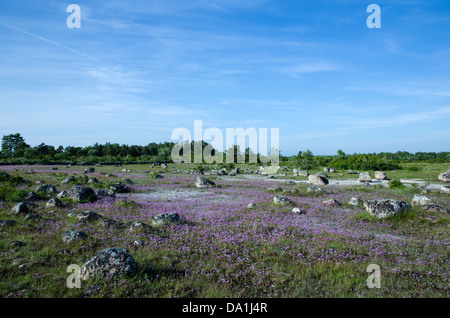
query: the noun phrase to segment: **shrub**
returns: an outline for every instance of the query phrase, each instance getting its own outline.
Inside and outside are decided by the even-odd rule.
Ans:
[[[398,179],[394,179],[389,182],[390,187],[393,188],[400,188],[404,187],[403,183],[399,180]]]

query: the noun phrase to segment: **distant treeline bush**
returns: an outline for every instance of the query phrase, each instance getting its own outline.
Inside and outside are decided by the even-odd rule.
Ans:
[[[29,146],[20,134],[3,135],[0,156],[0,163],[7,164],[23,164],[44,163],[48,164],[81,163],[141,163],[162,162],[171,163],[171,153],[175,143],[171,142],[157,143],[152,142],[145,146],[135,145],[128,145],[108,142],[104,144],[95,143],[94,145],[85,147],[63,146],[56,147],[43,143],[34,147]],[[280,165],[295,165],[300,168],[305,169],[321,168],[327,166],[342,170],[388,170],[401,169],[400,163],[418,162],[439,163],[450,162],[450,152],[422,152],[412,153],[401,151],[394,153],[385,152],[369,154],[346,154],[340,149],[336,155],[315,155],[309,150],[298,152],[297,156],[284,156],[280,154]],[[236,144],[232,149],[236,159],[239,153],[248,160],[251,150],[247,147],[243,153]],[[191,145],[192,152],[191,157],[193,163],[194,141]],[[210,145],[202,140],[202,149]],[[213,149],[212,154],[217,151]],[[223,162],[225,163],[225,153]]]

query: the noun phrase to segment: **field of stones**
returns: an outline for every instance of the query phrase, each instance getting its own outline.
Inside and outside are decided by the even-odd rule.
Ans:
[[[275,171],[253,165],[241,165],[229,170],[215,166],[199,168],[193,165],[132,165],[120,166],[99,164],[88,166],[0,166],[0,298],[76,297],[125,298],[171,298],[330,297],[422,297],[445,298],[450,296],[450,217],[449,210],[450,174],[442,164],[433,168],[432,178],[411,174],[406,178],[391,178],[402,171],[339,171],[326,167],[321,171],[303,171],[294,167],[283,167]],[[370,264],[378,266],[380,276],[376,286],[369,284],[372,272],[367,270]]]

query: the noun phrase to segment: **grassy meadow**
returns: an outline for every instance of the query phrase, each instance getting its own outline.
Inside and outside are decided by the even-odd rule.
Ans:
[[[130,297],[167,298],[235,297],[239,298],[268,297],[296,298],[309,297],[389,298],[418,297],[446,298],[450,296],[450,214],[425,210],[419,207],[390,219],[379,220],[370,216],[362,205],[354,206],[348,204],[349,198],[372,199],[398,199],[410,203],[414,195],[422,191],[424,186],[404,186],[388,188],[381,185],[367,187],[360,185],[347,186],[329,185],[322,187],[324,192],[307,192],[308,183],[288,184],[277,179],[305,181],[306,177],[292,177],[292,166],[283,177],[234,180],[240,177],[204,176],[216,183],[217,188],[197,189],[194,184],[198,175],[186,173],[197,165],[170,165],[167,169],[148,165],[110,166],[95,167],[95,172],[84,174],[85,166],[0,166],[0,171],[8,172],[13,178],[0,181],[0,222],[4,220],[0,230],[0,298],[83,297],[126,298]],[[82,265],[102,250],[110,247],[122,247],[127,249],[138,264],[138,272],[132,277],[91,278],[81,282],[81,288],[67,288],[67,267],[72,264]],[[26,214],[13,214],[10,209],[18,202],[25,201],[26,194],[38,187],[37,182],[54,185],[58,191],[69,190],[76,184],[82,184],[95,189],[105,189],[126,178],[131,179],[131,193],[101,198],[95,202],[77,203],[64,197],[62,208],[45,208],[46,201],[57,194],[36,193],[39,198]],[[450,168],[448,164],[411,164],[398,171],[385,171],[390,179],[419,179],[429,183],[440,184],[436,176]],[[182,222],[139,231],[130,231],[131,222],[138,221],[150,224],[152,216],[165,212],[177,212]],[[366,268],[371,264],[377,264],[381,271],[380,288],[368,288],[367,283],[370,273]],[[276,206],[272,198],[278,194],[286,195],[306,214],[292,213],[292,206]],[[433,190],[425,195],[449,211],[450,201],[448,195]],[[86,240],[70,243],[63,242],[64,233],[73,230],[81,230],[89,235]],[[83,223],[75,218],[76,213],[89,210],[102,216],[101,220]],[[359,177],[342,171],[328,174],[330,179],[343,180]],[[106,226],[103,219],[112,219],[122,226]],[[67,176],[74,176],[75,180],[68,184],[60,183]],[[330,205],[323,202],[328,199],[336,199],[340,205]],[[100,183],[87,184],[89,177],[96,177]],[[164,178],[153,178],[157,172]],[[253,201],[254,208],[246,208]],[[254,171],[258,166],[248,166]]]

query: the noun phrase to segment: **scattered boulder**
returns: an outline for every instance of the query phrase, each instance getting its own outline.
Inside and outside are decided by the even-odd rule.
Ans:
[[[320,172],[315,175],[320,176],[325,178],[328,178],[328,175],[327,174],[323,172]]]
[[[445,208],[438,205],[426,205],[422,206],[422,210],[423,209],[430,212],[434,212],[449,213],[449,211]]]
[[[30,214],[26,215],[24,219],[27,220],[34,220],[40,218],[40,215],[38,214]]]
[[[322,188],[314,186],[313,187],[309,187],[307,188],[307,192],[324,192]]]
[[[76,179],[72,176],[65,178],[60,182],[63,184],[68,184],[68,183],[76,181]]]
[[[443,186],[440,188],[440,192],[446,194],[444,193],[449,194],[450,194],[450,186]]]
[[[30,191],[30,193],[29,191],[25,197],[25,200],[30,201],[37,201],[41,199],[37,194],[32,191]]]
[[[75,217],[79,220],[85,222],[91,221],[95,221],[103,217],[94,212],[90,211],[84,211],[80,213]]]
[[[57,197],[61,199],[62,198],[68,197],[70,196],[68,191],[63,190],[63,191],[60,192],[57,196]]]
[[[12,213],[17,215],[18,214],[24,214],[29,212],[29,208],[26,202],[20,202],[13,206],[13,208],[11,210]]]
[[[77,230],[73,230],[75,231],[70,231],[65,234],[63,238],[63,242],[68,243],[84,240],[88,238],[88,236],[85,232]]]
[[[16,221],[10,220],[1,220],[0,223],[0,227],[11,227],[15,225],[16,223]]]
[[[118,227],[116,228],[122,227],[123,224],[112,219],[103,219],[101,222],[101,224],[105,227]]]
[[[323,186],[328,184],[329,182],[327,178],[319,175],[309,175],[308,179],[310,183],[311,184],[315,186]]]
[[[97,178],[93,177],[91,177],[90,179],[89,177],[88,184],[99,183],[99,180]]]
[[[285,180],[284,183],[290,185],[295,185],[295,181],[291,180]]]
[[[235,175],[240,173],[240,172],[239,168],[235,168],[231,170],[230,173]]]
[[[434,212],[449,213],[449,211],[445,208],[436,204],[437,205],[433,205],[429,204],[431,205],[426,205],[422,206],[422,209],[429,212]]]
[[[180,222],[180,217],[177,213],[173,212],[165,212],[167,213],[162,213],[155,215],[152,219],[152,225],[156,226],[160,226],[166,224],[176,224]]]
[[[302,215],[306,214],[306,211],[297,207],[294,207],[292,211],[293,213]]]
[[[36,187],[36,192],[39,192],[48,194],[52,194],[57,193],[55,186],[48,184],[43,184]]]
[[[361,172],[359,175],[359,181],[362,182],[372,182],[372,178],[369,172]]]
[[[252,202],[247,205],[247,209],[251,209],[255,207],[256,206],[255,203]]]
[[[324,201],[323,200],[323,204],[330,205],[341,205],[341,203],[335,199],[328,199]]]
[[[287,197],[280,195],[278,195],[273,198],[273,202],[277,205],[293,205],[295,204],[292,200]]]
[[[444,173],[439,174],[438,179],[442,182],[450,182],[450,173],[448,172]]]
[[[347,203],[350,205],[356,206],[360,205],[364,203],[364,201],[358,198],[354,197],[352,197]]]
[[[84,172],[85,173],[91,173],[95,172],[95,168],[91,167],[87,167]]]
[[[117,193],[126,193],[130,192],[130,190],[127,186],[120,182],[117,183],[110,186],[110,189],[116,192]]]
[[[106,197],[108,196],[112,198],[115,198],[116,196],[114,191],[110,189],[108,190],[103,189],[99,189],[95,191],[96,196],[99,197]]]
[[[376,180],[386,180],[387,178],[387,176],[385,172],[377,171],[376,170],[375,175]]]
[[[214,187],[217,185],[214,182],[203,177],[198,177],[195,184],[197,188],[207,188]]]
[[[122,275],[128,276],[132,276],[137,273],[138,265],[127,249],[114,247],[103,250],[82,266],[80,270],[80,277],[84,280],[94,276],[107,277]]]
[[[128,178],[125,178],[121,180],[126,184],[133,184],[132,180]]]
[[[429,198],[425,196],[420,194],[415,194],[412,200],[412,206],[420,206],[433,205],[437,205],[434,201]]]
[[[310,175],[308,171],[304,171],[300,170],[299,172],[298,170],[297,176],[306,177],[308,177]]]
[[[149,225],[139,221],[134,221],[130,226],[129,230],[132,232],[141,231],[145,231],[151,228]]]
[[[69,192],[69,197],[78,202],[84,201],[88,201],[93,202],[97,199],[97,197],[94,190],[90,188],[78,185],[75,185]]]
[[[348,169],[347,174],[358,174],[358,172],[353,170],[349,170]]]
[[[0,172],[0,180],[9,180],[11,177],[8,173],[4,172]]]
[[[218,170],[211,170],[210,174],[213,175],[226,175],[227,173],[225,168]]]
[[[47,209],[50,208],[62,208],[64,206],[62,202],[57,198],[51,198],[46,204],[45,208]]]
[[[11,246],[16,247],[23,247],[25,245],[24,242],[20,241],[12,241],[10,244]]]
[[[411,205],[403,201],[388,199],[383,200],[368,200],[364,202],[364,206],[369,214],[378,218],[386,218],[394,216],[400,213],[411,209]]]

